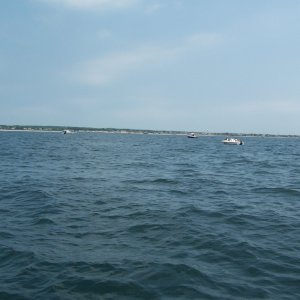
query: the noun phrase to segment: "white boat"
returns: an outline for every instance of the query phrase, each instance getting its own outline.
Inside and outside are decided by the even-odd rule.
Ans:
[[[188,134],[187,137],[190,138],[197,138],[198,136],[194,133],[192,132]]]
[[[243,145],[244,143],[243,141],[235,138],[228,138],[228,137],[222,141],[224,144],[235,145]]]

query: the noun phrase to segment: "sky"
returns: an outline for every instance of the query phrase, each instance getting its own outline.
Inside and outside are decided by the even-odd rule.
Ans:
[[[51,125],[114,128],[224,132],[290,134],[300,134],[300,0],[294,0],[136,0],[1,0],[0,8],[0,124],[15,125]]]

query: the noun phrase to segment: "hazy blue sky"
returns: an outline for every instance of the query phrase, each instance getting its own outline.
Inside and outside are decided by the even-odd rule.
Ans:
[[[123,0],[2,0],[0,6],[0,124],[57,125],[200,131],[218,132],[222,131],[269,133],[300,134],[300,0],[294,0]]]

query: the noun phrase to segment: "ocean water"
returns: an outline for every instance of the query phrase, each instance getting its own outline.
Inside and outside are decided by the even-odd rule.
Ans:
[[[222,145],[221,137],[203,137],[196,139],[188,139],[183,136],[167,136],[81,133],[64,135],[59,133],[0,132],[0,299],[73,299],[300,299],[300,139],[266,138],[244,138],[245,146]]]

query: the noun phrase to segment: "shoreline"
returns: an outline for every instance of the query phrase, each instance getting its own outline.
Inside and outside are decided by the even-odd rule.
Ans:
[[[73,132],[71,128],[71,134],[78,133],[83,133],[118,134],[131,134],[140,135],[173,136],[186,136],[189,132],[159,132],[161,131],[153,132],[149,132],[141,130],[142,131],[135,130],[131,131],[121,130],[115,129],[117,130],[86,130],[82,129],[78,130],[73,130]],[[230,133],[214,133],[204,134],[200,132],[194,132],[198,134],[198,138],[207,137],[213,137],[218,136],[222,137],[225,136],[229,136],[234,137],[232,136],[252,138],[258,137],[263,138],[300,138],[300,135],[265,134]],[[43,132],[48,133],[62,133],[64,129],[60,130],[34,129],[0,129],[0,132],[32,132],[39,133]]]

